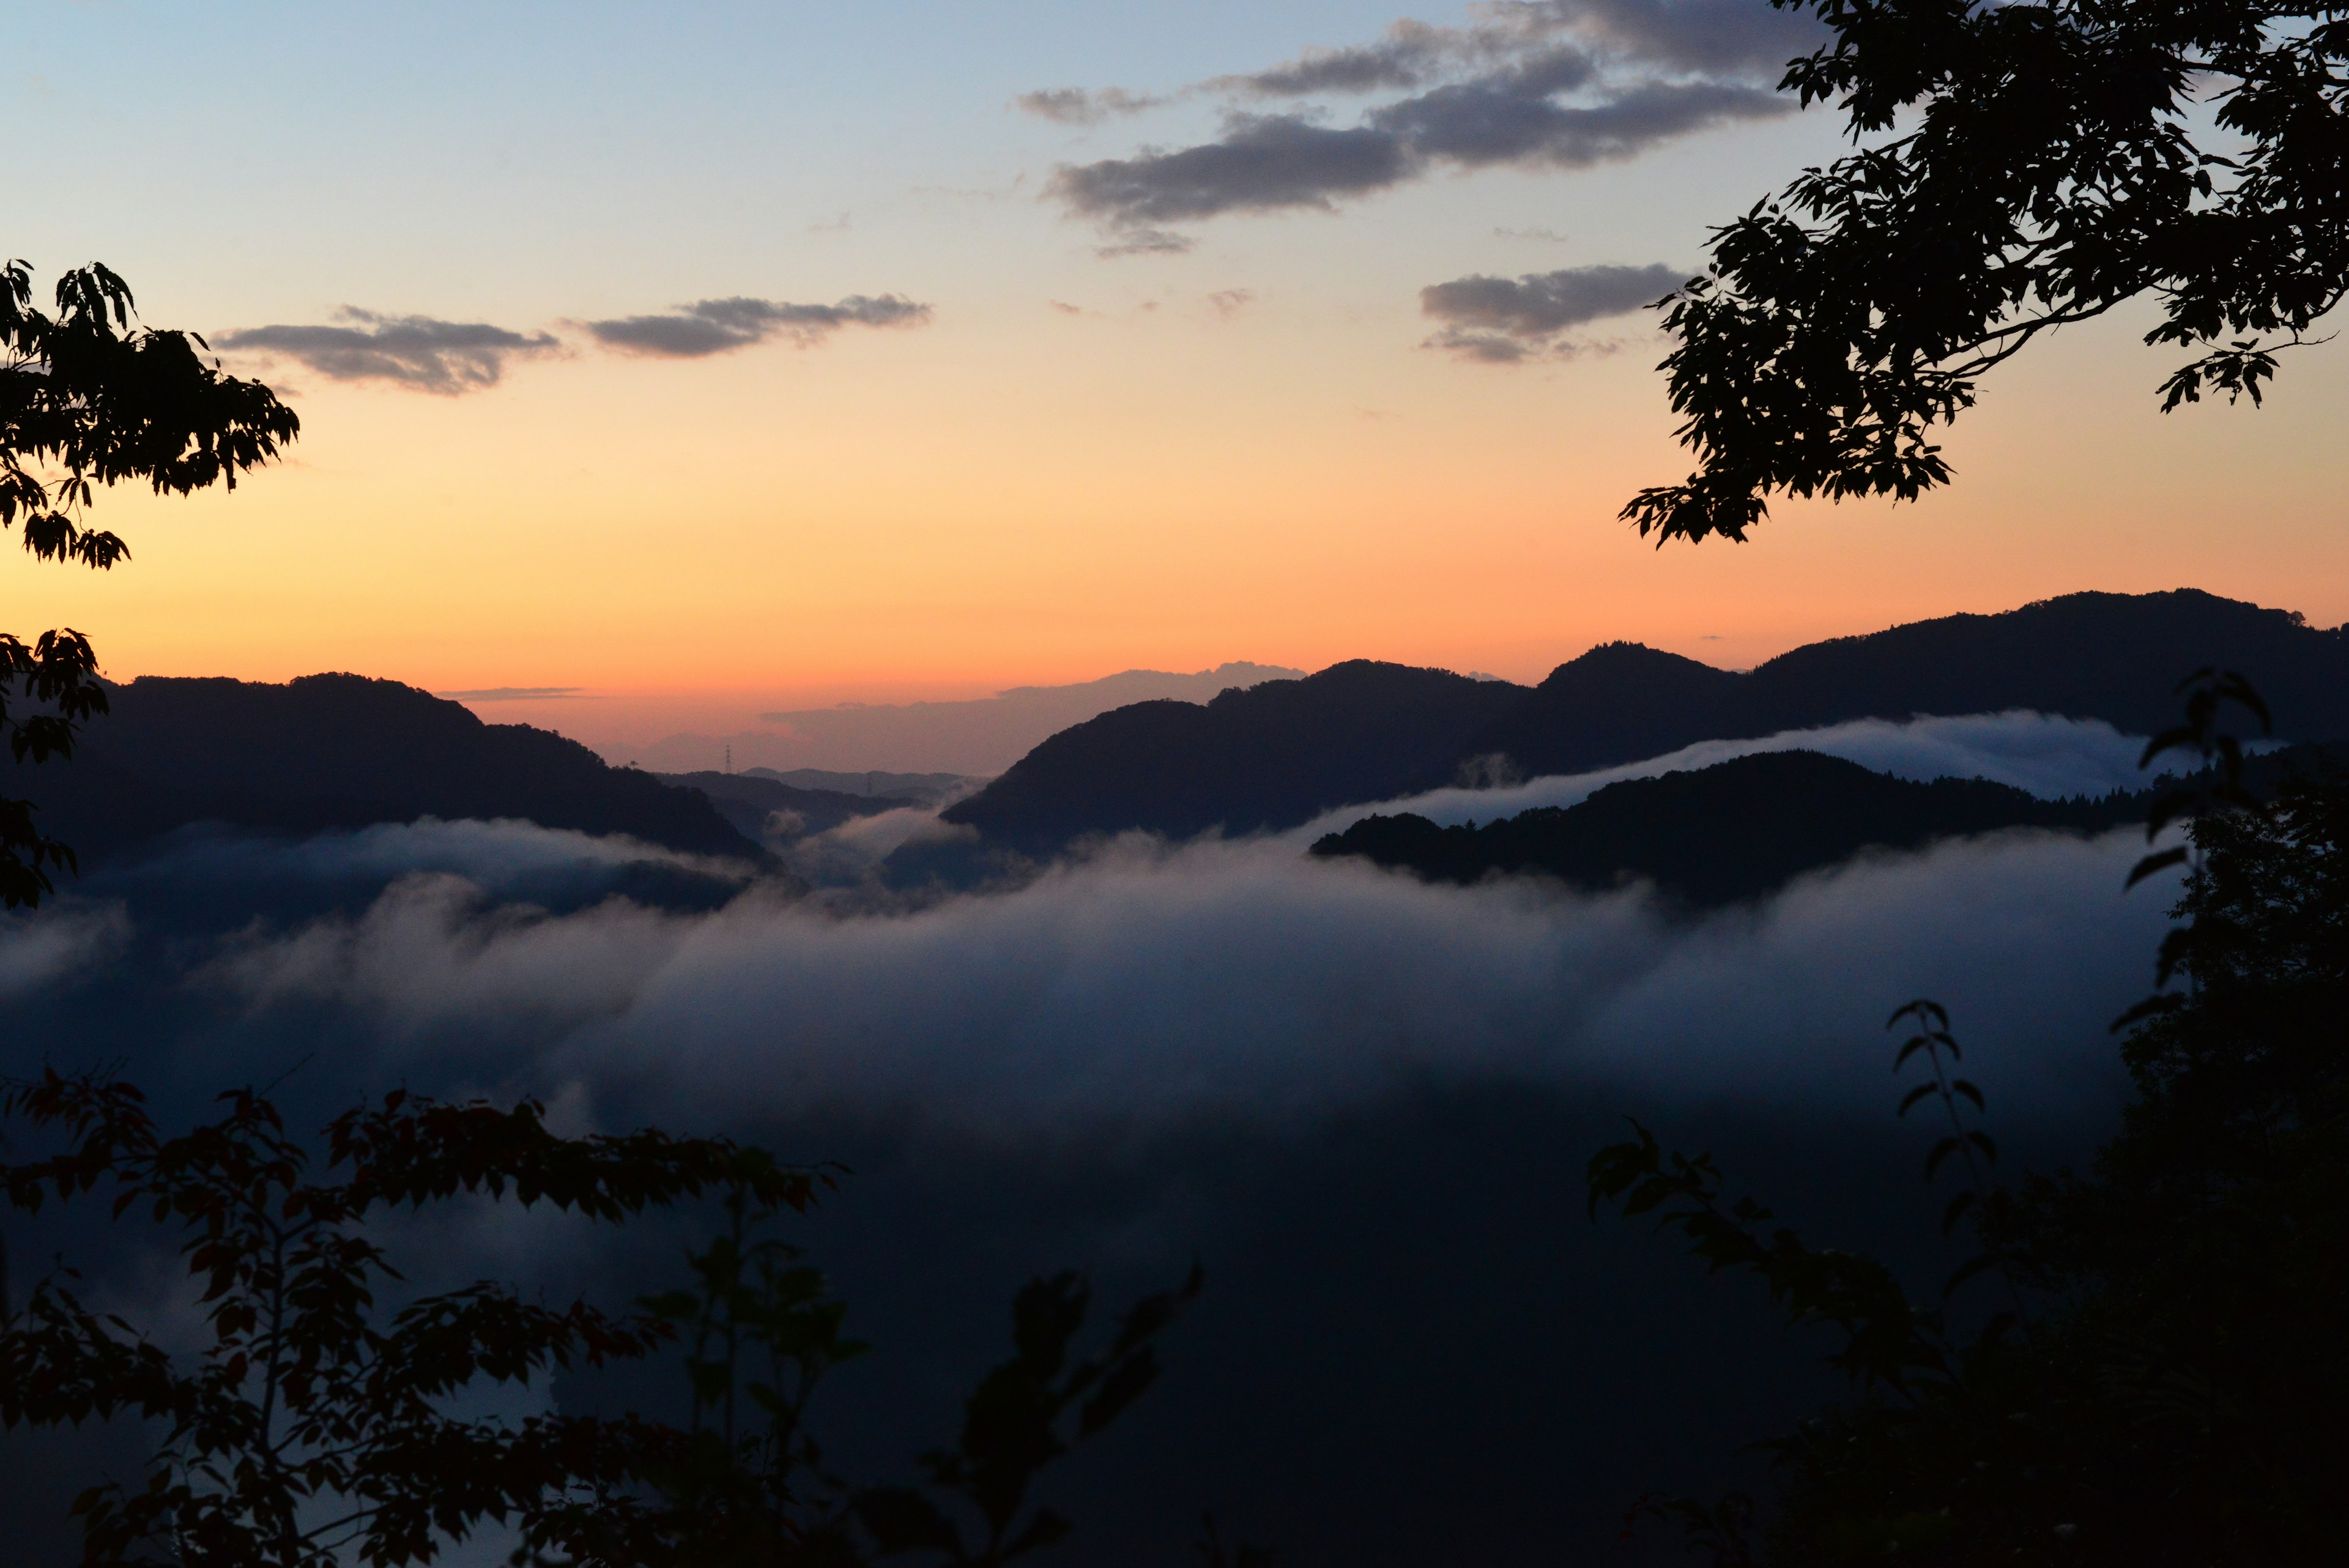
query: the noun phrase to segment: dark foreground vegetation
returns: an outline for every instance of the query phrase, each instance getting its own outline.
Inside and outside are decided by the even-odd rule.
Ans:
[[[270,1099],[247,1090],[223,1095],[220,1117],[174,1136],[160,1128],[130,1084],[52,1073],[8,1085],[0,1106],[22,1139],[50,1149],[0,1168],[0,1191],[18,1211],[78,1202],[172,1236],[201,1313],[200,1347],[174,1355],[141,1328],[85,1303],[63,1263],[39,1278],[22,1307],[0,1298],[0,1424],[42,1428],[138,1417],[157,1438],[138,1480],[91,1486],[76,1500],[87,1567],[297,1568],[426,1563],[492,1523],[512,1533],[515,1563],[633,1568],[802,1563],[843,1568],[888,1556],[962,1565],[1001,1564],[1059,1541],[1069,1524],[1030,1496],[1039,1471],[1119,1416],[1155,1377],[1153,1341],[1201,1287],[1201,1276],[1135,1304],[1093,1355],[1075,1355],[1090,1293],[1073,1273],[1031,1282],[1013,1303],[1013,1353],[969,1395],[960,1434],[925,1458],[917,1486],[856,1486],[828,1471],[803,1415],[823,1376],[861,1352],[822,1275],[761,1228],[778,1213],[807,1210],[831,1179],[723,1139],[676,1138],[657,1130],[565,1139],[548,1131],[538,1106],[441,1105],[397,1093],[333,1120],[314,1147],[291,1134]],[[408,1291],[382,1233],[395,1218],[479,1199],[549,1207],[609,1224],[709,1199],[724,1223],[677,1286],[614,1314],[582,1300],[554,1307],[490,1280],[430,1295]],[[447,1413],[451,1398],[645,1358],[679,1345],[693,1417],[681,1428],[639,1415],[463,1417]]]
[[[2335,1561],[2341,1548],[2337,1488],[2349,1451],[2338,1414],[2349,1380],[2349,1064],[2342,1022],[2349,1003],[2349,775],[2323,762],[2287,774],[2271,801],[2251,799],[2229,753],[2219,757],[2217,797],[2192,821],[2190,870],[2158,968],[2163,989],[2116,1023],[2137,1092],[2121,1130],[2085,1166],[2000,1186],[1981,1093],[1954,1071],[1961,1054],[1940,1008],[1917,1002],[1894,1016],[1914,1025],[1898,1064],[1925,1075],[1900,1103],[1946,1127],[1926,1159],[1927,1179],[1957,1179],[1943,1229],[1971,1234],[1977,1249],[1935,1300],[1912,1300],[1890,1268],[1867,1256],[1811,1246],[1754,1199],[1734,1198],[1711,1158],[1668,1152],[1647,1128],[1591,1161],[1590,1196],[1681,1231],[1707,1267],[1758,1275],[1792,1324],[1828,1330],[1853,1397],[1771,1444],[1779,1488],[1771,1501],[1651,1500],[1643,1511],[1683,1524],[1692,1545],[1719,1565],[1887,1560],[1928,1563],[2280,1564]]]

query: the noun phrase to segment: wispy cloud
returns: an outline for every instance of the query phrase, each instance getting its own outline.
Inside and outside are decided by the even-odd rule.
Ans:
[[[1121,230],[1111,242],[1096,247],[1095,254],[1104,260],[1128,256],[1181,254],[1194,249],[1195,242],[1187,236],[1161,229],[1143,227]]]
[[[1135,93],[1116,88],[1091,91],[1077,88],[1062,88],[1021,93],[1012,102],[1022,112],[1057,123],[1080,126],[1095,125],[1110,119],[1137,114],[1167,102],[1164,97]]]
[[[1488,5],[1464,29],[1401,21],[1370,45],[1311,50],[1268,69],[1213,78],[1190,90],[1220,94],[1234,105],[1213,140],[1061,168],[1046,189],[1071,214],[1098,222],[1114,236],[1232,213],[1331,209],[1447,167],[1578,168],[1633,157],[1661,142],[1713,126],[1788,113],[1795,106],[1771,90],[1784,62],[1814,44],[1818,29],[1806,17],[1785,16],[1760,0],[1547,0]],[[1310,102],[1270,113],[1256,106],[1269,100],[1403,94],[1367,108],[1353,125],[1333,124]],[[1089,117],[1104,94],[1059,88],[1050,98]],[[1133,254],[1113,241],[1102,254]]]
[[[584,322],[584,329],[604,347],[625,353],[662,358],[699,358],[747,348],[781,335],[805,348],[847,326],[895,327],[922,325],[933,317],[932,306],[895,294],[875,296],[856,295],[830,305],[788,303],[743,296],[702,300],[669,312]]]
[[[474,690],[437,691],[431,694],[444,700],[464,702],[482,702],[573,698],[581,695],[584,689],[574,687],[502,687]]]
[[[1443,325],[1426,345],[1486,363],[1515,364],[1534,357],[1570,349],[1563,336],[1574,327],[1640,309],[1677,288],[1686,279],[1684,271],[1660,265],[1644,266],[1599,265],[1525,275],[1514,279],[1477,275],[1427,286],[1421,291],[1422,312]]]
[[[291,359],[332,380],[383,382],[449,397],[497,385],[509,360],[560,353],[561,341],[549,333],[520,333],[485,323],[454,322],[424,316],[390,316],[346,305],[327,325],[274,325],[221,332],[213,339],[224,352]]]

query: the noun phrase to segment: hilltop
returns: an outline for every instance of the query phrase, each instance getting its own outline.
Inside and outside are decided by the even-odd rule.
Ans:
[[[1855,720],[2033,710],[2148,734],[2175,722],[2174,683],[2195,669],[2214,664],[2243,671],[2268,700],[2282,739],[2323,741],[2349,735],[2349,636],[2307,626],[2299,615],[2186,589],[2145,595],[2079,593],[1998,614],[1947,617],[1801,647],[1744,673],[1632,643],[1606,643],[1557,668],[1535,689],[1366,660],[1341,664],[1303,680],[1270,681],[1200,704],[1154,702],[1116,710],[1050,737],[989,785],[944,814],[1001,846],[1035,855],[1086,834],[1143,829],[1182,837],[1216,826],[1232,833],[1297,826],[1325,808],[1381,801],[1473,775],[1566,774],[1640,761],[1704,740],[1750,738]]]
[[[87,861],[199,821],[287,835],[419,818],[521,818],[551,827],[628,836],[677,850],[750,857],[761,853],[699,792],[674,787],[644,772],[612,767],[585,747],[545,730],[484,722],[465,707],[398,682],[347,674],[317,674],[278,684],[217,679],[143,677],[110,690],[111,712],[88,724],[72,761],[21,766],[0,755],[0,793],[33,799],[42,828],[73,845]]]

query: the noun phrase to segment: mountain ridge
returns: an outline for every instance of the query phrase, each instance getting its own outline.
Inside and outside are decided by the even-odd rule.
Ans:
[[[2094,832],[2147,819],[2150,792],[2049,801],[1986,779],[1906,780],[1813,751],[1754,753],[1700,768],[1611,784],[1569,807],[1538,807],[1485,824],[1444,826],[1414,814],[1374,815],[1317,841],[1309,852],[1320,859],[1356,857],[1432,881],[1473,884],[1491,876],[1545,875],[1586,890],[1602,890],[1633,880],[1651,883],[1668,901],[1702,909],[1764,896],[1807,871],[1843,863],[1868,850],[1909,851],[1940,841],[2015,828]]]
[[[673,787],[643,772],[612,767],[578,742],[532,726],[489,724],[463,706],[399,682],[345,673],[321,673],[279,684],[220,678],[144,677],[109,688],[110,712],[85,725],[72,760],[22,765],[0,755],[0,793],[34,800],[42,829],[73,846],[87,862],[199,821],[294,835],[430,816],[447,819],[511,817],[595,834],[620,834],[686,852],[755,859],[762,851],[730,826],[703,794]]]
[[[1366,713],[1361,677],[1332,681],[1339,672],[1408,669],[1355,659],[1296,681],[1273,681],[1200,705],[1162,702],[1116,710],[1055,735],[944,816],[1020,853],[1050,852],[1083,835],[1140,829],[1182,837],[1216,826],[1234,833],[1299,826],[1321,808],[1382,801],[1471,775],[1569,774],[1644,760],[1708,739],[1743,739],[1861,719],[2033,710],[2150,734],[2176,720],[2175,682],[2199,666],[2240,670],[2266,697],[2282,739],[2314,742],[2349,735],[2349,628],[2312,628],[2301,616],[2187,588],[2139,595],[2086,592],[2035,601],[2010,611],[1943,617],[1806,645],[1740,673],[1635,643],[1600,643],[1529,689],[1421,670],[1492,694],[1488,717],[1463,727],[1466,699],[1414,730],[1405,716]],[[1345,748],[1312,765],[1296,753],[1313,734],[1386,735],[1392,753],[1357,764]],[[1242,712],[1282,715],[1288,736],[1242,720]]]

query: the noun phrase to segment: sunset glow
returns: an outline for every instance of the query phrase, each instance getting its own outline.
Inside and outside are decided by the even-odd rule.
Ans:
[[[367,672],[440,691],[567,687],[578,696],[497,709],[603,743],[784,706],[947,696],[1244,659],[1311,669],[1363,656],[1534,679],[1598,640],[1628,638],[1737,668],[1809,639],[2085,589],[2200,588],[2349,619],[2342,492],[2329,469],[2349,358],[2322,348],[2288,359],[2269,406],[2157,411],[2152,389],[2169,364],[2119,317],[2072,331],[1999,375],[1949,441],[1961,483],[1916,507],[1783,505],[1750,545],[1652,549],[1614,518],[1632,490],[1686,472],[1654,369],[1661,340],[1640,314],[1595,322],[1574,358],[1485,364],[1435,348],[1419,290],[1444,279],[1608,265],[1692,266],[1707,230],[1836,145],[1825,114],[1715,125],[1586,169],[1454,169],[1320,211],[1234,213],[1183,225],[1191,251],[1099,257],[1103,234],[1049,194],[1056,170],[1209,135],[1218,110],[1190,85],[1378,36],[1398,15],[1356,3],[1102,14],[1064,5],[891,7],[886,19],[715,6],[659,20],[629,10],[392,8],[362,26],[290,9],[42,8],[22,27],[8,143],[55,177],[11,232],[41,276],[95,255],[129,277],[150,321],[215,334],[336,320],[340,306],[553,337],[461,396],[328,376],[283,352],[228,357],[291,392],[305,431],[290,461],[224,495],[104,498],[135,557],[102,576],[0,554],[0,594],[15,618],[89,631],[113,675]],[[888,295],[930,307],[926,320],[774,336],[705,358],[650,358],[601,348],[586,324],[733,297],[823,302]],[[1160,109],[1076,126],[1019,111],[1019,95],[1071,82],[1171,99]]]

